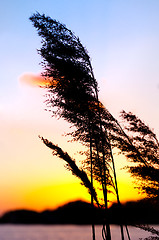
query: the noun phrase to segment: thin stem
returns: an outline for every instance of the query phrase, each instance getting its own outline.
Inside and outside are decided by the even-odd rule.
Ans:
[[[93,188],[93,170],[92,155],[92,136],[90,126],[90,119],[89,122],[89,127],[90,141],[90,153],[91,167],[91,180],[92,190]],[[94,219],[92,219],[92,236],[93,240],[95,240],[95,232]],[[91,191],[91,201],[92,211],[94,211],[93,197],[93,193]]]
[[[111,145],[110,146],[110,151],[112,162],[114,175],[115,185],[116,190],[117,200],[119,206],[121,209],[121,205],[119,197],[118,187],[116,173],[114,160],[112,152]],[[122,240],[124,240],[124,235],[123,226],[121,222],[120,226],[121,232],[121,236]]]
[[[119,197],[118,185],[117,181],[117,177],[116,172],[114,159],[112,151],[112,147],[111,146],[109,137],[107,131],[106,132],[108,141],[110,150],[110,153],[112,161],[114,176],[115,184],[117,199],[118,204],[121,209],[121,203]],[[122,240],[124,240],[124,235],[123,226],[121,222],[120,226],[121,232],[121,236]],[[127,225],[125,225],[127,233],[129,240],[131,240],[130,237]]]
[[[95,98],[96,98],[98,110],[99,119],[100,129],[101,139],[102,145],[103,161],[103,172],[104,172],[103,176],[104,180],[103,189],[104,198],[105,206],[105,210],[107,219],[106,224],[107,240],[111,240],[110,224],[108,222],[108,216],[107,212],[108,208],[107,202],[108,204],[107,193],[107,189],[106,174],[105,157],[104,145],[103,134],[101,118],[101,114],[99,105],[98,92],[98,91],[95,78],[94,75],[91,63],[88,64],[90,64],[91,74],[92,72],[92,77],[94,81]]]

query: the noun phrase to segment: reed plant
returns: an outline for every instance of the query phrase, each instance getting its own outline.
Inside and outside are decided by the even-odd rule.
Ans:
[[[73,141],[81,142],[85,147],[85,159],[82,166],[77,166],[76,161],[70,157],[68,153],[63,151],[59,146],[44,138],[40,137],[44,144],[52,150],[54,154],[65,161],[68,169],[77,177],[81,180],[82,184],[87,188],[91,196],[92,208],[94,205],[105,209],[105,220],[103,223],[102,234],[103,240],[111,240],[111,232],[108,211],[108,194],[113,191],[116,195],[118,204],[122,214],[122,210],[119,195],[116,171],[114,157],[114,150],[118,149],[118,152],[124,155],[130,160],[139,164],[134,167],[127,167],[130,173],[141,180],[145,179],[148,185],[146,187],[142,186],[142,191],[155,195],[158,188],[154,183],[153,188],[149,188],[153,180],[158,181],[158,168],[154,168],[155,164],[158,164],[158,143],[156,137],[150,129],[143,124],[141,120],[131,113],[122,112],[121,116],[124,121],[124,126],[121,125],[104,106],[99,99],[99,92],[98,83],[95,79],[91,62],[87,49],[83,46],[79,38],[63,24],[51,18],[37,12],[30,17],[30,19],[37,30],[39,35],[42,39],[42,46],[38,51],[42,58],[43,76],[47,83],[45,87],[47,91],[45,101],[47,108],[55,117],[62,118],[68,122],[74,127],[72,132],[68,133],[72,138]],[[98,198],[95,182],[100,184],[103,196],[102,200]],[[121,240],[125,239],[123,228],[122,219],[120,223],[121,233]],[[92,239],[96,240],[94,223],[92,221]],[[128,239],[131,240],[127,226],[125,226]],[[151,166],[154,170],[150,176],[148,172],[152,170]]]
[[[43,76],[50,80],[50,84],[46,86],[48,90],[46,103],[52,110],[53,115],[57,116],[66,120],[74,126],[78,130],[71,134],[73,138],[77,140],[85,139],[85,143],[89,143],[91,167],[91,187],[90,191],[92,198],[92,206],[95,199],[96,203],[95,195],[93,192],[93,179],[95,175],[102,185],[105,207],[106,212],[108,199],[107,198],[108,185],[113,185],[110,173],[108,161],[106,158],[107,153],[106,140],[104,135],[99,104],[98,95],[98,85],[93,73],[89,55],[87,51],[83,46],[78,38],[64,25],[55,20],[38,13],[32,15],[30,19],[38,30],[38,34],[42,37],[42,46],[39,52],[43,60],[42,64],[44,69]],[[105,224],[106,225],[107,239],[111,239],[110,227],[108,219]],[[93,235],[93,239],[95,239],[95,234],[94,225],[92,225]],[[70,165],[73,161],[68,164],[74,174],[77,174]],[[56,153],[59,153],[59,149],[56,148]]]

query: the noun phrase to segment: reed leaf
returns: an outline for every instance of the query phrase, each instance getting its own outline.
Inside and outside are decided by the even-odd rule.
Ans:
[[[46,146],[53,150],[53,155],[55,155],[62,159],[63,160],[67,163],[67,167],[72,173],[74,175],[81,180],[82,184],[87,188],[90,194],[92,194],[93,197],[97,205],[99,206],[99,203],[97,198],[97,194],[88,177],[85,171],[84,170],[79,168],[76,164],[75,160],[70,157],[68,153],[63,151],[59,146],[54,144],[50,141],[39,136],[40,138]]]

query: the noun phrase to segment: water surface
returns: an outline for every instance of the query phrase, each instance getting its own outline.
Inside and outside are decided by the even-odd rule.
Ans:
[[[0,240],[87,240],[92,239],[91,236],[91,226],[87,226],[65,225],[9,225],[5,224],[7,225],[0,225]],[[142,230],[133,227],[129,227],[130,237],[131,235],[131,240],[136,240],[140,238],[148,237],[150,234]],[[112,240],[120,240],[120,230],[119,226],[113,225],[111,226],[112,236]],[[102,240],[101,235],[101,226],[96,226],[96,240]],[[129,238],[125,237],[125,240]],[[159,229],[159,226],[156,227]]]

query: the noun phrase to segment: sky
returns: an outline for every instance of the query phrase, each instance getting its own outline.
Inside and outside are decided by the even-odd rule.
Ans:
[[[78,180],[66,170],[62,161],[52,156],[51,152],[41,141],[38,136],[42,136],[58,144],[73,157],[80,161],[79,156],[75,153],[81,149],[80,145],[68,142],[63,134],[69,131],[69,124],[61,120],[54,119],[45,109],[45,90],[38,87],[41,82],[40,75],[42,71],[41,59],[37,52],[41,45],[41,40],[29,19],[31,15],[37,11],[45,14],[63,23],[76,34],[87,49],[91,58],[95,76],[99,84],[100,91],[99,95],[100,99],[113,115],[118,118],[121,110],[131,111],[136,114],[150,126],[159,137],[158,121],[159,117],[159,11],[159,0],[115,0],[111,1],[105,0],[75,0],[29,0],[25,1],[17,0],[5,0],[0,3],[0,103],[0,197],[0,213],[10,210],[23,208],[41,211],[47,209],[52,209],[65,203],[79,199],[89,201],[90,197],[84,187],[80,185]],[[126,163],[125,159],[121,158],[116,161],[118,171],[117,175],[119,183],[119,193],[122,201],[135,200],[141,197],[134,188],[130,176],[121,169]]]

